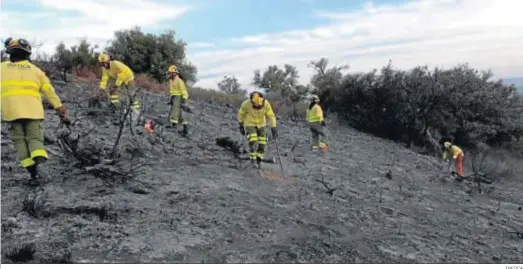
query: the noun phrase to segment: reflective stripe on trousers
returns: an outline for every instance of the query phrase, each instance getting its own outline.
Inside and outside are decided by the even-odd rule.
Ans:
[[[247,136],[249,143],[249,155],[250,159],[254,159],[258,158],[262,159],[264,158],[264,154],[266,150],[267,138],[266,133],[266,129],[263,127],[260,128],[252,126],[246,126],[247,132]]]

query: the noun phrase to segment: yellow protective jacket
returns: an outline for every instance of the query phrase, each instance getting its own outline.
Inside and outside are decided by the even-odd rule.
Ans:
[[[324,120],[323,115],[323,111],[320,105],[316,104],[312,107],[313,108],[307,110],[307,121],[310,123],[321,122]]]
[[[270,121],[270,127],[276,127],[276,118],[270,104],[267,100],[264,100],[264,107],[260,109],[254,109],[250,99],[243,102],[239,110],[238,115],[238,122],[244,124],[244,126],[253,127],[266,127],[266,117],[268,117]]]
[[[116,78],[115,86],[120,87],[122,83],[127,84],[134,79],[134,74],[128,66],[123,63],[119,61],[114,60],[110,61],[110,65],[109,69],[102,67],[102,76],[99,87],[102,89],[106,89],[109,78]]]
[[[55,91],[48,78],[42,70],[25,59],[24,61],[17,62],[5,61],[1,63],[1,87],[0,85],[2,119],[5,121],[11,121],[19,119],[44,119],[44,111],[41,93],[43,92],[49,103],[56,109],[62,106],[61,100]]]
[[[188,98],[188,92],[185,84],[184,81],[177,76],[173,79],[170,79],[169,82],[169,88],[170,96],[182,96],[183,99],[187,100]]]
[[[460,153],[464,155],[462,149],[457,146],[453,145],[449,148],[451,149],[445,149],[443,152],[443,160],[447,160],[449,154],[449,152],[451,156],[452,154],[453,159],[456,159]]]

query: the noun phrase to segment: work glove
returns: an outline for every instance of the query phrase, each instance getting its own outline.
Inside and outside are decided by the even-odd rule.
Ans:
[[[246,134],[244,126],[242,123],[239,123],[239,128],[240,132],[242,135],[243,136],[247,135]]]
[[[68,118],[66,114],[66,110],[64,106],[62,106],[58,108],[57,107],[56,111],[60,119],[61,123],[62,123],[68,126],[69,124],[70,126],[71,122],[69,118]]]
[[[325,121],[321,121],[321,125],[324,127],[326,127],[326,125]]]
[[[272,137],[273,139],[277,139],[278,138],[278,134],[277,129],[276,127],[272,127],[271,129]]]
[[[187,100],[182,98],[181,101],[181,107],[183,108],[187,108],[186,101]]]

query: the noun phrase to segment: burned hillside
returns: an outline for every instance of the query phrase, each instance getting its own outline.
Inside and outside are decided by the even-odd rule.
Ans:
[[[2,263],[112,263],[116,262],[205,263],[460,263],[520,263],[523,250],[523,182],[507,175],[494,177],[491,184],[470,181],[456,182],[442,166],[439,159],[419,154],[396,143],[359,132],[332,121],[327,123],[333,139],[329,152],[325,155],[309,152],[309,132],[304,123],[279,119],[279,157],[273,140],[269,141],[267,156],[276,158],[276,163],[264,163],[261,171],[251,168],[242,158],[246,141],[237,132],[236,106],[220,106],[215,103],[188,101],[192,110],[189,116],[190,135],[186,138],[174,131],[162,127],[169,111],[166,96],[141,91],[139,95],[145,108],[143,119],[154,119],[158,124],[155,134],[146,133],[142,122],[132,127],[127,124],[121,129],[113,123],[106,108],[89,106],[90,85],[74,82],[57,85],[74,123],[69,130],[60,124],[53,110],[47,111],[45,141],[51,158],[44,166],[45,180],[39,187],[32,187],[22,184],[27,174],[19,164],[6,130],[7,126],[2,123]],[[466,165],[466,174],[471,174],[471,165]],[[285,178],[279,164],[281,158]]]

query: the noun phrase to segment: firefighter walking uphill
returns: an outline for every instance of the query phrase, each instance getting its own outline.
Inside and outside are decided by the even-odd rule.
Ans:
[[[61,122],[67,125],[72,124],[67,116],[66,110],[51,84],[49,79],[41,69],[31,63],[29,59],[32,52],[31,45],[24,39],[16,39],[8,38],[4,43],[9,59],[1,63],[1,104],[2,120],[9,123],[9,133],[17,152],[18,158],[22,166],[27,169],[30,175],[29,183],[32,185],[38,185],[40,177],[38,171],[38,165],[43,163],[48,159],[48,155],[44,146],[44,128],[43,121],[45,117],[41,93],[43,93],[49,102],[56,111],[59,117]]]
[[[260,166],[262,160],[263,160],[266,149],[267,140],[266,129],[266,118],[270,118],[269,119],[273,140],[278,137],[276,117],[268,100],[263,97],[262,93],[255,91],[250,94],[250,98],[244,101],[240,107],[238,113],[239,130],[242,135],[247,135],[249,146],[249,158],[253,166],[255,165]]]

